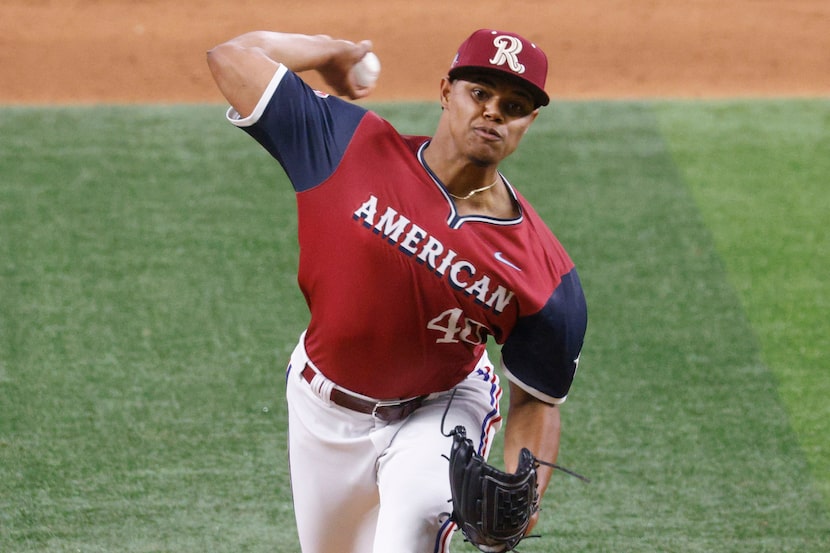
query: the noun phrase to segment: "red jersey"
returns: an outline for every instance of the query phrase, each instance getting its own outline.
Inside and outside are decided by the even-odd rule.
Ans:
[[[384,399],[405,398],[446,390],[463,380],[483,354],[489,335],[501,345],[506,376],[540,399],[554,403],[563,402],[573,379],[587,323],[585,300],[574,265],[564,249],[526,200],[508,184],[521,215],[511,220],[459,215],[445,187],[426,165],[422,153],[430,138],[401,135],[381,117],[359,106],[309,89],[297,76],[281,66],[252,116],[239,120],[231,110],[229,118],[259,141],[283,166],[297,194],[300,254],[298,280],[311,314],[304,345],[310,358],[322,373],[342,387],[367,396]]]

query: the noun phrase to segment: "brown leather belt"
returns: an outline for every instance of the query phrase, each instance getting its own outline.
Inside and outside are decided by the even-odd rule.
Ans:
[[[421,396],[406,400],[378,401],[367,400],[353,395],[335,387],[331,390],[330,400],[337,405],[360,413],[369,414],[385,422],[395,422],[405,418],[422,405],[427,396]],[[311,383],[316,373],[310,366],[306,365],[301,372],[303,379]]]

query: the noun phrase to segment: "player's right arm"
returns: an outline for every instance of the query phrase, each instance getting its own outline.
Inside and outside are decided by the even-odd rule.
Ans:
[[[315,69],[336,94],[355,99],[364,97],[371,92],[371,88],[357,86],[350,70],[371,48],[369,40],[356,43],[336,39],[323,35],[306,35],[261,31],[254,31],[239,36],[210,49],[207,54],[208,65],[219,89],[234,109],[243,117],[250,116],[281,63],[295,73]]]

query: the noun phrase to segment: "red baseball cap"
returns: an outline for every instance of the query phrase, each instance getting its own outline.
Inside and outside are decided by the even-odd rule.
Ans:
[[[454,79],[477,72],[487,72],[507,76],[523,84],[531,91],[538,106],[549,105],[550,99],[544,89],[548,64],[546,55],[538,46],[515,33],[488,29],[481,29],[476,31],[461,44],[449,70],[449,78]]]

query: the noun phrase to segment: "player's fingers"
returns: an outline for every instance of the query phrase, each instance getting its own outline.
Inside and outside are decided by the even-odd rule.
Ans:
[[[374,90],[375,86],[373,85],[369,87],[357,85],[355,85],[350,96],[350,98],[355,100],[367,97]]]
[[[359,61],[369,52],[373,50],[373,44],[371,40],[363,40],[357,43],[358,49],[357,53],[359,57],[357,61]]]
[[[350,70],[346,78],[347,89],[344,95],[353,100],[355,100],[367,97],[375,89],[375,85],[366,86],[358,84],[355,79],[353,72]],[[372,41],[367,39],[353,44],[357,47],[353,51],[355,58],[353,64],[358,63],[368,52],[372,51],[373,45]]]

